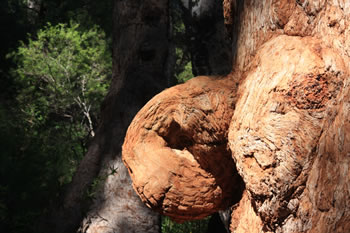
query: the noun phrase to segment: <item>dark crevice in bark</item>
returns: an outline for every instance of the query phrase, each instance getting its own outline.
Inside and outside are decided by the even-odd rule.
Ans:
[[[211,216],[211,217],[208,224],[208,228],[206,232],[207,233],[229,233],[229,231],[227,231],[227,229],[222,218],[221,217],[219,213],[216,213]]]

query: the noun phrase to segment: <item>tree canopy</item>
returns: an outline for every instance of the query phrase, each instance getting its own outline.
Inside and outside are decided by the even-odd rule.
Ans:
[[[15,98],[12,102],[17,108],[7,109],[1,104],[1,122],[0,127],[3,137],[1,141],[8,149],[1,154],[1,177],[7,180],[2,181],[1,189],[4,194],[12,196],[8,199],[4,199],[0,202],[4,220],[9,227],[9,231],[24,232],[30,231],[26,222],[41,215],[58,196],[64,186],[69,183],[78,163],[83,156],[90,138],[94,136],[94,131],[98,121],[100,104],[107,91],[111,75],[111,53],[104,32],[96,25],[92,25],[90,29],[81,28],[78,23],[71,22],[70,24],[59,24],[53,25],[49,23],[34,35],[28,35],[27,42],[20,42],[20,46],[7,56],[17,65],[11,71],[17,93]],[[10,206],[14,209],[20,208],[24,209],[22,213],[11,213]],[[23,186],[24,176],[26,181]],[[30,202],[34,199],[39,201]]]
[[[91,29],[81,31],[77,23],[71,22],[69,26],[65,24],[58,24],[54,26],[49,23],[42,29],[40,29],[34,39],[28,38],[28,45],[22,42],[19,48],[11,54],[17,64],[17,68],[13,70],[13,75],[16,81],[21,88],[18,94],[17,99],[21,107],[21,111],[25,114],[26,121],[31,123],[32,126],[45,124],[51,118],[65,119],[66,121],[80,123],[80,125],[93,136],[99,107],[103,97],[106,93],[111,73],[111,56],[105,38],[105,34],[95,24]]]

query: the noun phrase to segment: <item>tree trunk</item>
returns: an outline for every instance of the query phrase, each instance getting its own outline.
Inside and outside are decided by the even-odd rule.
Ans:
[[[253,0],[239,1],[224,1],[224,6],[232,6],[225,11],[227,22],[234,22],[233,31],[236,50],[234,61],[234,75],[241,76],[240,99],[237,103],[235,113],[230,125],[229,139],[233,156],[247,189],[245,196],[235,208],[231,225],[231,232],[350,232],[350,204],[349,135],[349,98],[350,14],[350,6],[348,1],[319,0],[305,1],[259,1]],[[250,160],[247,154],[251,155],[255,162]]]
[[[168,89],[156,96],[138,113],[128,129],[123,147],[123,159],[129,170],[137,193],[149,207],[180,221],[199,218],[221,209],[232,207],[230,232],[320,232],[350,232],[350,123],[349,119],[350,105],[350,6],[348,1],[324,0],[296,1],[224,0],[225,20],[232,32],[234,55],[232,73],[225,77],[198,77],[184,84]],[[242,180],[236,178],[238,173]],[[244,185],[239,184],[243,179]],[[147,176],[142,175],[147,171]]]
[[[103,149],[101,177],[106,177],[102,184],[103,188],[98,190],[92,207],[82,225],[81,232],[159,232],[160,220],[159,215],[147,209],[134,193],[131,185],[131,181],[126,169],[121,160],[121,147],[127,127],[136,113],[154,94],[159,92],[171,84],[168,72],[169,69],[167,59],[169,59],[168,38],[168,1],[152,1],[116,1],[114,15],[115,27],[114,34],[115,38],[113,58],[113,80],[111,88],[102,108],[102,124],[99,132],[104,142],[99,146]]]
[[[189,43],[193,75],[197,76],[200,75],[226,75],[231,71],[232,65],[232,60],[231,41],[224,27],[223,8],[222,1],[212,0],[182,0],[183,18],[186,29],[186,33]]]
[[[123,1],[115,0],[114,7],[113,75],[112,82],[109,92],[102,105],[101,112],[101,123],[92,142],[75,175],[64,197],[64,206],[58,213],[55,220],[55,226],[56,232],[72,232],[76,230],[83,217],[84,211],[84,198],[87,192],[93,193],[93,203],[80,228],[80,232],[118,232],[122,233],[139,232],[159,232],[160,216],[146,208],[133,191],[128,173],[121,161],[121,150],[126,130],[130,122],[139,109],[153,96],[174,83],[168,66],[172,55],[168,45],[168,2],[155,0],[140,1],[134,0]]]

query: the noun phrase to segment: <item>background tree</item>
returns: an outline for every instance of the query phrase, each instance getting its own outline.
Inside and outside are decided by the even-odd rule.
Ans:
[[[13,75],[18,83],[21,87],[17,99],[21,107],[21,111],[26,115],[27,121],[33,125],[33,129],[37,125],[43,125],[54,118],[65,119],[69,122],[73,122],[82,129],[75,128],[71,131],[78,133],[80,131],[88,132],[93,138],[95,129],[100,103],[107,91],[108,83],[108,79],[111,75],[111,56],[106,42],[104,33],[96,26],[86,31],[79,31],[78,24],[72,22],[69,26],[63,24],[59,24],[55,26],[48,25],[43,29],[39,30],[34,40],[29,38],[28,45],[22,43],[18,50],[12,54],[15,58],[17,66]]]
[[[194,76],[205,75],[224,75],[230,73],[232,66],[232,46],[229,35],[225,29],[224,22],[222,1],[210,0],[182,0],[178,2],[180,5],[183,20],[186,30],[187,43],[192,65],[192,68]]]
[[[8,114],[8,110],[2,108],[1,115],[1,127],[3,142],[7,149],[1,155],[1,171],[3,195],[11,195],[1,203],[5,212],[3,216],[7,232],[36,231],[35,226],[27,224],[48,210],[49,204],[57,201],[58,194],[65,185],[69,183],[77,165],[85,152],[86,146],[90,138],[94,136],[94,128],[97,123],[100,103],[106,92],[111,74],[111,57],[103,32],[95,25],[89,30],[80,30],[78,24],[72,22],[70,26],[62,24],[54,26],[48,25],[33,37],[29,35],[28,43],[22,42],[18,50],[11,54],[17,66],[12,73],[17,90],[17,99],[11,103],[16,103],[17,109],[12,110],[12,119]],[[26,185],[19,185],[24,175],[27,180]]]
[[[66,193],[63,207],[58,216],[53,217],[56,223],[55,228],[58,232],[68,232],[78,226],[82,218],[82,204],[83,194],[96,177],[106,177],[95,197],[94,203],[88,215],[82,225],[81,231],[90,232],[99,229],[104,233],[112,229],[118,232],[154,232],[159,230],[159,216],[146,208],[140,201],[132,189],[130,179],[124,166],[121,161],[121,147],[127,126],[140,107],[156,93],[173,83],[169,71],[170,52],[168,46],[168,14],[167,1],[143,1],[141,5],[139,1],[115,1],[113,34],[115,35],[113,45],[113,77],[111,87],[102,107],[101,123],[92,142],[75,175]]]

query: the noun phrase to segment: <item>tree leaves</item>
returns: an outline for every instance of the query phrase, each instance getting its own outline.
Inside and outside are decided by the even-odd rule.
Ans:
[[[69,116],[73,122],[81,122],[88,132],[93,132],[95,126],[100,103],[108,88],[108,81],[111,75],[111,55],[104,37],[104,33],[96,25],[88,30],[82,30],[77,23],[71,22],[70,25],[62,24],[58,24],[54,26],[49,23],[35,35],[35,39],[29,38],[28,44],[21,43],[21,46],[11,55],[18,64],[17,68],[13,71],[16,81],[22,88],[17,98],[20,104],[22,110],[31,120],[44,121],[49,120],[48,115],[54,114],[60,117]]]
[[[107,91],[111,77],[111,53],[104,33],[98,26],[94,25],[87,29],[72,21],[70,24],[59,24],[53,25],[49,23],[34,35],[28,35],[27,42],[21,42],[18,48],[6,57],[13,60],[16,66],[11,72],[16,90],[16,99],[11,101],[11,109],[7,109],[5,104],[0,103],[0,140],[5,147],[0,155],[0,213],[4,215],[0,220],[5,222],[7,227],[14,232],[38,232],[32,222],[40,217],[52,202],[56,201],[63,187],[69,183],[78,164],[86,151],[87,145],[98,123],[100,104]]]

